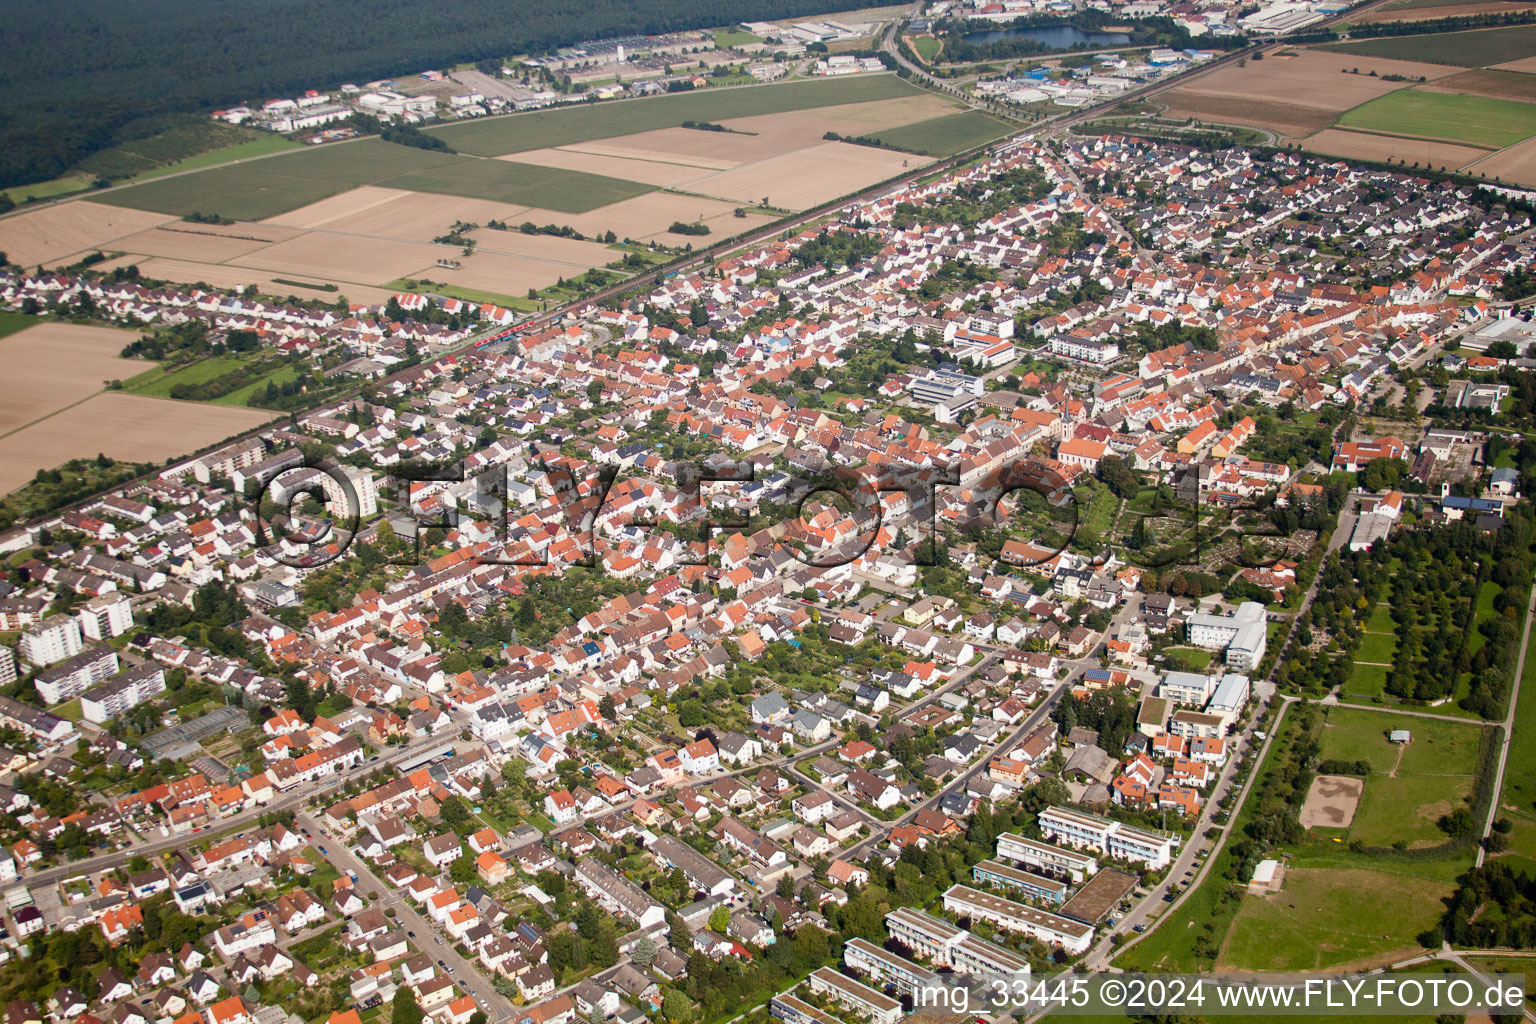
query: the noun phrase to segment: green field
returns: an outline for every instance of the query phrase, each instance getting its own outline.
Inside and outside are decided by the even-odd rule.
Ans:
[[[1349,680],[1342,688],[1341,696],[1375,697],[1384,694],[1389,668],[1383,665],[1364,665],[1355,663]]]
[[[912,38],[908,40],[915,52],[921,57],[924,62],[931,63],[938,55],[941,49],[941,44],[938,38],[930,35],[925,35]]]
[[[1536,105],[1481,97],[1425,92],[1414,89],[1402,89],[1377,98],[1343,113],[1337,121],[1341,126],[1402,135],[1464,142],[1502,148],[1536,134]]]
[[[495,156],[676,126],[687,120],[716,122],[731,118],[919,95],[924,92],[890,74],[714,89],[519,114],[459,123],[428,130],[462,153]]]
[[[1471,794],[1482,732],[1479,726],[1381,712],[1339,707],[1330,709],[1322,737],[1321,758],[1369,762],[1372,766],[1354,819],[1347,831],[1347,838],[1376,848],[1400,844],[1409,848],[1438,846],[1448,838],[1436,822],[1462,804]],[[1388,731],[1408,728],[1414,737],[1405,747],[1388,742]]]
[[[653,191],[652,185],[587,173],[493,159],[467,159],[460,162],[423,170],[377,182],[386,187],[479,198],[570,213],[579,213]]]
[[[1499,858],[1509,857],[1518,861],[1514,866],[1536,872],[1536,652],[1528,651],[1516,707],[1502,790],[1499,800],[1499,816],[1508,818],[1514,827],[1509,835],[1510,851]]]
[[[1362,662],[1382,664],[1391,664],[1396,647],[1396,639],[1395,634],[1365,631],[1361,635],[1361,639],[1354,656],[1357,663]]]
[[[48,181],[15,186],[0,191],[0,195],[5,195],[13,202],[19,204],[34,199],[45,199],[88,190],[92,188],[92,183],[89,179],[72,175]]]
[[[942,116],[911,124],[874,133],[871,137],[891,147],[921,154],[943,157],[970,149],[1006,135],[1012,130],[1008,125],[988,115],[975,111],[966,111]]]
[[[17,332],[44,321],[34,315],[4,311],[0,311],[0,338]]]
[[[737,26],[727,28],[719,28],[714,31],[714,40],[717,47],[726,48],[753,43],[762,42],[762,38],[746,31]]]
[[[182,384],[200,384],[237,369],[251,361],[249,356],[224,355],[205,358],[185,366],[168,370],[159,368],[151,369],[124,382],[124,390],[132,394],[169,399],[172,387]],[[250,395],[265,387],[269,380],[281,384],[296,377],[299,372],[287,363],[273,363],[268,372],[251,382],[211,400],[209,404],[244,407]]]
[[[1403,950],[1418,951],[1412,937],[1436,924],[1444,910],[1440,901],[1451,894],[1451,885],[1361,869],[1349,870],[1294,869],[1287,872],[1282,891],[1267,897],[1245,896],[1216,966],[1260,970],[1317,970],[1374,959]]]
[[[1536,55],[1536,25],[1520,26],[1459,32],[1364,39],[1324,45],[1320,49],[1370,56],[1470,67],[1486,67]]]

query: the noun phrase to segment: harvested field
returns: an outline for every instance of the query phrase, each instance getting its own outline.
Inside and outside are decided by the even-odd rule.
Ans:
[[[283,277],[296,277],[307,280],[379,284],[403,276],[441,256],[457,256],[458,250],[452,247],[358,236],[311,232],[248,254],[232,265],[269,271]]]
[[[1347,828],[1353,820],[1364,788],[1364,780],[1358,777],[1323,775],[1318,775],[1313,780],[1299,817],[1300,824],[1305,828],[1323,827],[1334,828]]]
[[[713,230],[714,235],[725,236],[732,235],[773,219],[763,215],[750,215],[745,218],[735,218],[733,212],[738,204],[707,198],[658,192],[648,194],[578,215],[571,215],[545,209],[529,209],[523,218],[541,224],[567,224],[586,235],[595,236],[612,229],[619,238],[647,239],[664,234],[668,226],[675,221],[692,222],[702,218]],[[696,246],[700,244],[700,238],[690,238]]]
[[[1284,137],[1303,137],[1326,128],[1336,117],[1336,111],[1297,104],[1241,98],[1180,88],[1161,93],[1157,98],[1168,105],[1168,117],[1193,117],[1200,120],[1251,126],[1270,130]]]
[[[478,120],[429,129],[460,152],[486,156],[499,156],[514,152],[557,147],[679,125],[685,120],[720,122],[732,118],[787,111],[925,95],[893,75],[872,75],[727,88],[718,88],[560,110],[554,109]]]
[[[1312,152],[1351,159],[1379,161],[1407,159],[1449,168],[1460,167],[1489,155],[1489,150],[1444,142],[1412,139],[1333,128],[1329,128],[1304,140],[1302,146]]]
[[[1470,0],[1460,3],[1446,3],[1442,0],[1434,0],[1427,4],[1394,4],[1361,14],[1351,20],[1360,24],[1418,21],[1492,13],[1497,14],[1531,9],[1529,4],[1512,3],[1505,0]]]
[[[1528,185],[1536,185],[1536,139],[1529,139],[1491,155],[1487,155],[1465,165],[1468,171],[1487,175],[1488,178]]]
[[[1331,52],[1468,67],[1487,67],[1536,56],[1536,24],[1511,27],[1357,40],[1325,45],[1317,49]]]
[[[1299,51],[1294,58],[1274,59],[1223,68],[1158,96],[1169,105],[1169,114],[1265,128],[1291,138],[1304,137],[1329,127],[1338,113],[1403,87],[1400,81],[1386,81],[1384,76],[1435,79],[1456,73],[1443,65],[1353,56],[1312,49]]]
[[[665,162],[634,157],[624,157],[565,149],[544,149],[511,154],[498,158],[502,160],[597,174],[663,187],[681,186],[710,172],[696,165]]]
[[[1378,98],[1346,112],[1339,119],[1339,126],[1387,133],[1438,139],[1496,148],[1512,145],[1536,133],[1536,105],[1474,96],[1403,89]]]
[[[190,403],[112,392],[97,394],[45,420],[6,435],[4,448],[0,453],[0,493],[7,493],[30,480],[38,469],[55,467],[73,458],[104,453],[118,460],[157,461],[189,453],[269,421],[275,414],[265,411]],[[140,370],[146,364],[133,361]]]
[[[528,207],[485,200],[365,186],[269,220],[264,224],[282,224],[344,234],[364,235],[408,241],[427,242],[446,233],[455,221],[483,224],[490,220],[520,222]]]
[[[792,125],[809,123],[821,133],[831,129],[846,134],[865,134],[878,129],[897,127],[956,112],[962,108],[950,100],[929,94],[903,98],[845,104],[795,111],[735,118],[725,123],[730,127],[742,130],[770,133]]]
[[[187,284],[203,283],[216,288],[254,287],[261,293],[285,297],[291,295],[320,302],[333,302],[343,295],[353,302],[375,304],[386,302],[393,292],[382,288],[364,286],[327,277],[301,275],[297,280],[310,281],[316,284],[337,284],[340,290],[309,289],[275,281],[275,277],[293,278],[293,274],[277,273],[224,264],[206,264],[159,258],[137,262],[142,275],[148,278]]]
[[[226,226],[192,224],[178,221],[116,240],[112,247],[134,254],[215,263],[233,259],[260,248],[292,237],[298,232],[274,227],[262,227],[246,224]]]
[[[1501,70],[1536,74],[1536,57],[1528,57],[1495,65],[1492,67]]]
[[[1420,91],[1441,92],[1523,102],[1536,102],[1536,74],[1525,74],[1516,72],[1480,69],[1458,73],[1418,87]]]
[[[39,323],[0,339],[0,369],[7,383],[6,400],[0,407],[0,437],[101,391],[106,381],[129,378],[156,365],[149,362],[118,358],[122,347],[138,337],[138,332],[60,323]],[[16,447],[7,440],[6,449]]]
[[[667,163],[711,170],[723,170],[782,153],[785,149],[770,140],[760,140],[751,136],[706,132],[677,128],[665,128],[607,140],[574,144],[563,148],[569,151]]]
[[[930,162],[926,157],[837,142],[830,142],[699,179],[690,186],[690,191],[748,202],[759,202],[765,197],[769,205],[793,209],[805,209],[869,186]]]
[[[612,261],[621,255],[600,242],[578,240],[546,235],[524,234],[519,231],[504,231],[493,229],[482,229],[473,234],[478,243],[478,251],[520,257],[561,264],[567,267],[583,269]]]
[[[430,265],[403,276],[440,281],[448,285],[522,298],[529,289],[541,289],[555,284],[559,278],[575,278],[591,265],[568,264],[478,249],[472,256],[460,258],[462,265],[457,271]]]
[[[53,260],[78,251],[111,248],[108,244],[118,238],[148,229],[172,219],[163,214],[143,212],[81,200],[43,208],[0,219],[0,251],[6,252],[11,262],[25,266]]]

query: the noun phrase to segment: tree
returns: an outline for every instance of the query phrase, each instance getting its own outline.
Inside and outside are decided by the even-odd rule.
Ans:
[[[714,909],[709,918],[709,927],[714,931],[723,935],[728,931],[731,919],[730,909],[723,904]]]
[[[1117,497],[1127,500],[1136,496],[1140,488],[1140,482],[1136,475],[1119,455],[1107,455],[1099,462],[1099,475],[1102,480]]]
[[[686,700],[679,706],[678,713],[679,724],[686,728],[692,728],[702,725],[705,720],[705,711],[703,703],[698,700]]]
[[[470,816],[461,799],[451,794],[441,805],[440,813],[443,821],[448,827],[456,831],[460,831],[470,824]]]
[[[599,700],[599,710],[602,716],[607,720],[612,721],[616,720],[616,706],[612,696],[606,694]]]
[[[392,1004],[391,1024],[422,1024],[424,1014],[407,986],[401,986],[396,992]]]
[[[656,943],[647,936],[642,936],[631,950],[631,959],[639,967],[648,967],[652,962],[658,950]]]
[[[689,1024],[695,1019],[696,1009],[694,1005],[682,991],[669,987],[664,994],[662,1011],[665,1018],[670,1024]]]

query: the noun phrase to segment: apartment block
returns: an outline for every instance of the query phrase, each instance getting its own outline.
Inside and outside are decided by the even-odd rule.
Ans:
[[[1038,822],[1043,835],[1071,846],[1099,851],[1113,858],[1145,864],[1154,869],[1163,867],[1170,863],[1178,840],[1175,836],[1157,834],[1105,818],[1061,807],[1049,807],[1039,815]]]
[[[39,694],[46,703],[52,705],[73,699],[92,687],[114,676],[119,670],[118,656],[112,648],[103,645],[89,648],[61,663],[39,674],[34,681]],[[67,621],[78,630],[78,622],[72,618]]]
[[[1097,859],[1077,851],[1041,842],[1012,833],[1002,833],[997,838],[996,857],[1001,860],[1014,862],[1036,870],[1066,875],[1073,883],[1081,883],[1098,871]]]
[[[1085,952],[1091,944],[1094,931],[1092,927],[1055,914],[962,885],[955,885],[944,893],[944,906],[947,911],[972,920],[986,920],[1005,930],[1026,935],[1047,944],[1058,946],[1073,954]]]

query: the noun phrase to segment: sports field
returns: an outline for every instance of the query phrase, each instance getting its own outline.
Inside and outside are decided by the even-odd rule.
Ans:
[[[1435,34],[1413,35],[1347,41],[1317,47],[1325,51],[1467,67],[1486,67],[1536,56],[1536,24],[1511,27]]]
[[[1372,100],[1341,115],[1338,122],[1341,126],[1406,136],[1442,139],[1500,148],[1514,144],[1536,133],[1536,105],[1476,96],[1403,89]]]

